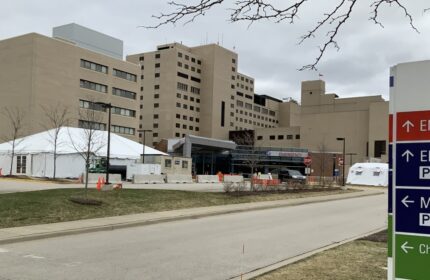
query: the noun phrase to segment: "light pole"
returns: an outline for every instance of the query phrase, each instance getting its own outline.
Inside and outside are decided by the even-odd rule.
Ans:
[[[346,142],[345,138],[335,138],[339,141],[343,141],[343,163],[342,180],[342,186],[345,186],[345,148]]]
[[[145,153],[145,139],[146,141],[145,133],[148,132],[152,132],[152,130],[142,129],[137,131],[140,132],[138,133],[142,132],[142,141],[143,147],[142,162],[144,165]]]
[[[110,103],[99,102],[95,102],[94,104],[102,106],[103,108],[107,108],[108,110],[108,132],[107,151],[106,172],[106,184],[109,184],[109,177],[110,159],[110,142],[111,124],[111,112],[112,104]]]

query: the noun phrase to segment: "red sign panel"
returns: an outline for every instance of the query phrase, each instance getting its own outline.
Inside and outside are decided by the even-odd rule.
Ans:
[[[389,143],[392,143],[393,139],[393,116],[391,113],[389,116]]]
[[[397,137],[396,141],[409,141],[413,140],[417,141],[422,140],[430,140],[430,111],[418,111],[416,112],[403,112],[397,113],[397,131],[396,135]]]
[[[312,163],[312,158],[309,156],[308,156],[304,158],[304,163],[307,167],[308,166]]]

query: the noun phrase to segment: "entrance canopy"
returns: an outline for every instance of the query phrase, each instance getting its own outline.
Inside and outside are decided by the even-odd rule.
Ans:
[[[186,137],[178,140],[172,147],[172,150],[175,151],[182,149],[182,155],[185,157],[191,157],[195,153],[202,151],[206,152],[214,152],[221,153],[225,151],[232,150],[236,149],[236,144],[232,141],[222,140],[197,136],[190,135],[186,135]]]

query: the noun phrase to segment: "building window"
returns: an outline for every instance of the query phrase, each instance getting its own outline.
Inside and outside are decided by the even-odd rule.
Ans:
[[[154,108],[159,108],[159,103],[154,103]]]
[[[180,137],[180,133],[175,133],[175,137]]]
[[[189,66],[190,65],[186,64],[185,63],[184,68],[188,70],[189,68]]]
[[[160,77],[160,73],[155,73],[155,78],[159,78]]]
[[[243,102],[239,100],[238,101],[237,99],[236,104],[238,107],[243,107]]]
[[[188,161],[184,160],[182,162],[182,167],[183,169],[187,169],[188,167]]]
[[[193,102],[194,102],[194,97],[190,97],[190,101]]]
[[[236,68],[234,67],[232,67],[232,71],[235,72],[236,70]]]
[[[176,128],[180,128],[180,124],[178,123],[176,123]]]
[[[275,140],[275,135],[270,135],[269,139],[271,140]]]
[[[155,53],[155,57],[156,59],[160,59],[161,55],[157,53],[156,55]]]
[[[182,58],[183,54],[180,52],[178,52],[178,57]]]
[[[111,128],[112,132],[117,133],[131,135],[135,135],[135,130],[134,128],[126,127],[115,125],[111,125]]]
[[[199,118],[196,118],[196,122],[199,123]]]
[[[120,78],[135,82],[137,81],[137,76],[134,74],[133,74],[123,71],[117,69],[113,69],[113,75]]]
[[[245,104],[245,108],[248,109],[252,110],[252,104],[246,103]]]
[[[182,108],[183,106],[183,109],[188,109],[188,105],[187,104],[183,104]]]
[[[154,114],[153,117],[155,119],[159,119],[159,115],[158,114]]]
[[[100,92],[107,93],[107,86],[105,85],[92,82],[80,79],[80,87],[83,88]]]
[[[182,95],[179,93],[177,93],[176,96],[177,98],[181,98]]]
[[[112,94],[114,95],[123,97],[131,99],[136,99],[136,93],[129,91],[117,88],[113,87],[115,88],[112,88]]]
[[[187,55],[185,55],[185,60],[189,60],[189,56]]]
[[[235,64],[236,62],[236,61],[233,57],[232,59],[232,63]]]
[[[187,125],[183,124],[182,127],[183,129],[187,129]]]
[[[21,155],[17,156],[17,160],[16,171],[17,174],[24,174],[26,173],[27,157],[28,156],[19,156]]]
[[[139,61],[144,61],[144,56],[140,56],[139,59]]]
[[[386,141],[382,140],[378,140],[374,142],[374,157],[376,158],[380,158],[381,156],[386,154]]]
[[[154,85],[154,89],[156,90],[160,89],[160,85]]]
[[[181,103],[178,103],[177,101],[176,106],[178,108],[182,107],[181,106]]]
[[[79,120],[78,123],[78,127],[81,128],[87,129],[102,130],[106,130],[106,124],[102,123],[86,121],[83,120]]]
[[[183,120],[187,120],[187,116],[185,115],[183,115]]]
[[[82,59],[81,58],[80,65],[83,69],[84,68],[95,71],[100,72],[106,74],[108,73],[108,67],[103,65],[92,62]]]
[[[177,85],[177,89],[180,90],[184,91],[188,91],[188,85],[178,82]]]
[[[89,109],[99,111],[106,112],[106,108],[103,106],[99,104],[96,104],[90,101],[83,100],[79,100],[79,107],[83,109]]]
[[[293,139],[293,135],[287,135],[287,140],[292,140]]]
[[[195,87],[191,86],[191,92],[196,94],[200,94],[200,89]]]
[[[200,83],[201,81],[202,80],[196,77],[191,76],[191,78],[190,79],[195,82]]]
[[[172,163],[171,159],[165,159],[165,167],[167,168],[171,168],[172,164]],[[179,134],[178,132],[177,134]]]
[[[197,64],[200,65],[201,65],[201,60],[197,60]]]
[[[155,66],[155,68],[160,68],[160,63],[156,63]]]
[[[115,114],[123,116],[134,117],[136,116],[136,111],[124,108],[116,107],[112,107],[112,114]]]
[[[176,118],[179,119],[180,119],[180,114],[176,114]]]
[[[181,72],[177,72],[177,76],[185,79],[188,79],[189,76],[188,75]]]
[[[263,136],[257,136],[257,140],[263,140]]]
[[[188,100],[188,96],[184,94],[183,97],[184,100]]]
[[[140,78],[142,81],[144,79],[144,75],[141,75]]]
[[[295,136],[296,139],[300,139],[300,134],[296,134],[296,138]]]
[[[221,127],[224,127],[225,123],[225,103],[223,100],[221,103]]]
[[[158,137],[158,133],[153,133],[153,137],[155,138]]]
[[[141,65],[141,70],[144,70],[144,65]]]
[[[179,62],[177,63],[178,67],[182,67],[182,62],[177,61]]]
[[[284,135],[278,135],[278,140],[283,140],[284,139]]]
[[[197,73],[199,73],[200,75],[201,71],[198,67],[197,69]]]
[[[159,94],[154,94],[154,99],[159,99]]]

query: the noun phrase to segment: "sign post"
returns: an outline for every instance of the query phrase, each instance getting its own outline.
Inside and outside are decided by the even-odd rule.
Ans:
[[[430,97],[429,93],[430,83],[426,75],[430,69],[430,62],[417,62],[400,64],[391,68],[390,77],[389,156],[389,188],[388,211],[388,280],[403,279],[421,280],[430,279],[430,158]]]

